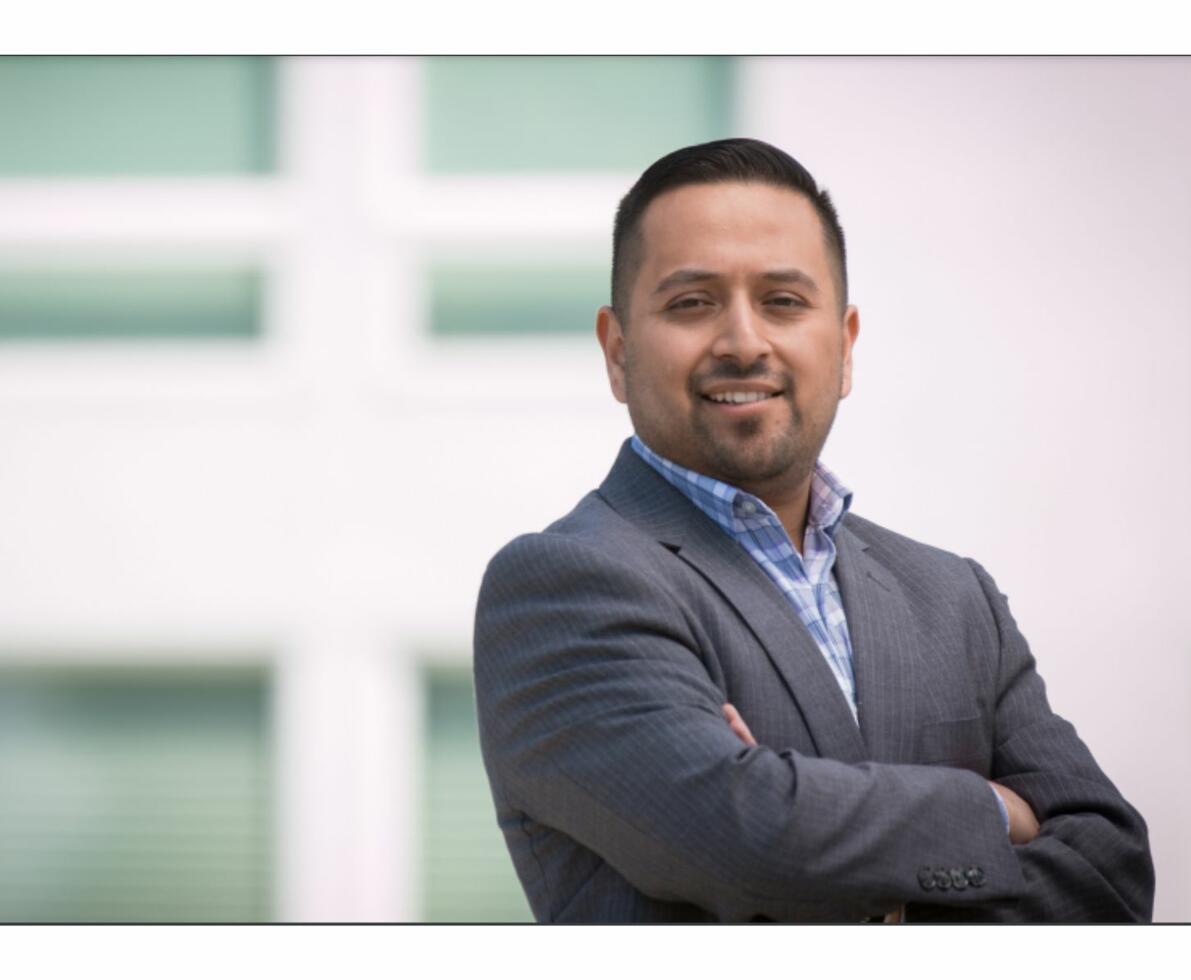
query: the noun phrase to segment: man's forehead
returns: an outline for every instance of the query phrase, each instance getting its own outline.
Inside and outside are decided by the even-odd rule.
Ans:
[[[813,205],[804,195],[793,189],[754,182],[724,182],[688,185],[665,192],[652,201],[643,213],[639,231],[643,262],[654,276],[667,275],[679,266],[714,268],[717,247],[754,250],[760,255],[767,249],[781,248],[787,260],[774,265],[802,267],[828,261],[824,248],[823,226]]]
[[[647,205],[642,215],[641,227],[653,226],[657,228],[675,220],[722,217],[744,213],[753,218],[773,214],[775,210],[792,219],[806,221],[818,226],[819,220],[813,205],[806,195],[794,188],[757,181],[718,181],[683,185],[662,192]]]

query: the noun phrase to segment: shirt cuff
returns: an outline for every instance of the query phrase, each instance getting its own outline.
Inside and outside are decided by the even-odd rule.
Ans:
[[[993,794],[998,806],[1004,825],[1006,833],[1010,831],[1010,819],[1006,804],[994,788],[990,786],[990,790]]]

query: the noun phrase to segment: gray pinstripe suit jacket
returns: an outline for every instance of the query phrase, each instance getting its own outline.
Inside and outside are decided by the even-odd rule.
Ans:
[[[475,674],[482,749],[502,830],[534,913],[540,921],[858,921],[906,903],[908,920],[1067,921],[1146,920],[1152,911],[1153,873],[1144,821],[1102,773],[1071,725],[1051,712],[1029,650],[994,582],[979,565],[848,515],[838,530],[836,567],[854,650],[860,721],[857,725],[821,653],[791,607],[747,553],[636,456],[626,443],[605,483],[545,532],[516,538],[492,560],[482,584],[475,629]],[[1030,802],[1043,832],[1027,846],[1011,846],[985,777],[999,780]],[[725,700],[736,704],[760,744],[746,749],[719,713]]]

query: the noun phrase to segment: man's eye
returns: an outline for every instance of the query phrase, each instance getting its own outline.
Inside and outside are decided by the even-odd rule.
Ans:
[[[795,296],[784,295],[770,298],[767,302],[772,305],[776,305],[786,307],[803,307],[807,305],[806,302],[799,297]]]
[[[672,310],[683,310],[696,308],[701,305],[705,305],[707,301],[698,297],[687,297],[676,300],[666,308]]]

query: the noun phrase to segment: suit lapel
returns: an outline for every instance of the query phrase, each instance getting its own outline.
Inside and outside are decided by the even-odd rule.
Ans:
[[[735,541],[638,457],[627,442],[599,492],[618,513],[652,535],[705,578],[735,610],[751,630],[784,681],[790,695],[800,711],[820,756],[856,763],[870,757],[844,697],[818,646],[778,588]]]
[[[849,528],[847,517],[836,533],[837,557],[836,572],[841,591],[852,648],[860,728],[870,758],[879,762],[911,762],[914,756],[915,708],[918,696],[915,672],[917,629],[897,579],[868,553],[868,545]]]

